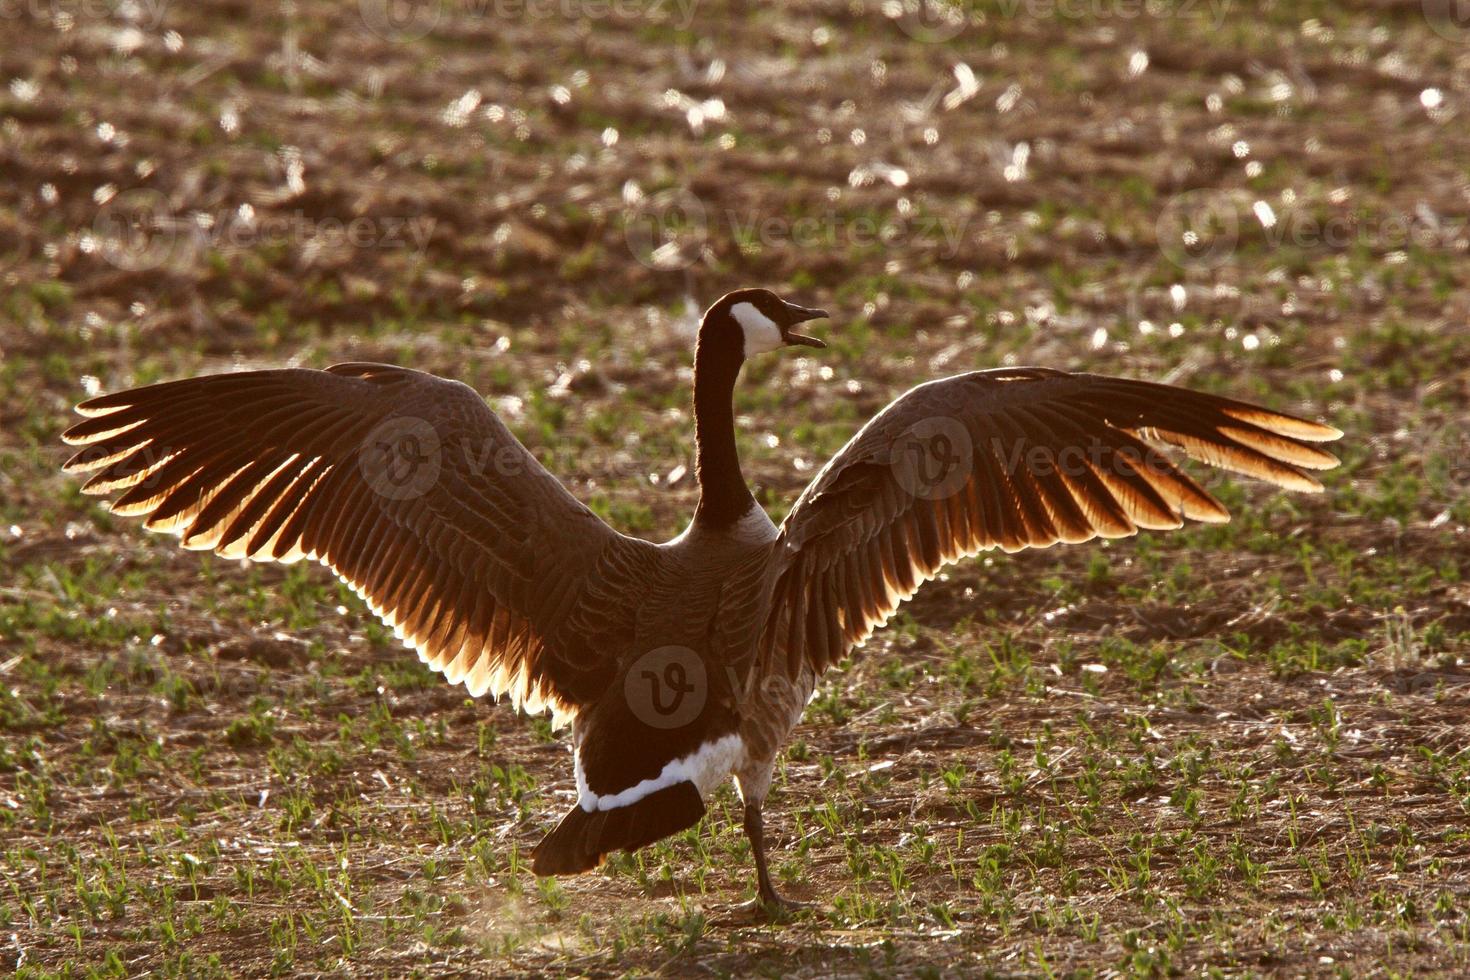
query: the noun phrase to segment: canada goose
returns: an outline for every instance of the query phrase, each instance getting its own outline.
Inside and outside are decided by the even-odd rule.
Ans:
[[[614,849],[634,850],[697,823],[707,795],[733,773],[738,783],[763,906],[782,905],[768,873],[761,820],[775,759],[824,670],[860,643],[943,565],[985,549],[1017,550],[1229,519],[1224,507],[1149,444],[1170,444],[1194,459],[1299,491],[1322,489],[1306,471],[1334,467],[1337,458],[1313,445],[1342,435],[1329,426],[1228,399],[1160,384],[1032,367],[977,371],[919,385],[885,407],[819,472],[778,529],[755,501],[741,473],[733,424],[732,392],[745,358],[789,346],[826,346],[792,329],[827,313],[787,303],[765,289],[740,289],[719,299],[702,316],[695,357],[694,403],[699,500],[692,521],[679,537],[657,544],[619,534],[581,504],[526,450],[471,388],[415,370],[369,363],[223,374],[158,384],[91,398],[63,439],[82,447],[65,469],[92,475],[83,489],[95,495],[123,491],[110,508],[179,537],[184,547],[259,561],[317,560],[331,568],[427,663],[450,681],[570,723],[577,802],[535,849],[533,867],[541,875],[585,872]]]

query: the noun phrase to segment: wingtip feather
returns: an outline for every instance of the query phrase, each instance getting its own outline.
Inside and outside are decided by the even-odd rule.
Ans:
[[[1330,442],[1341,438],[1345,432],[1328,424],[1255,407],[1230,405],[1221,408],[1222,412],[1232,418],[1270,430],[1279,435],[1311,442]]]

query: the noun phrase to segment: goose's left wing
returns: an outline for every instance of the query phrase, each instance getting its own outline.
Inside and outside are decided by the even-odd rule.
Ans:
[[[762,640],[763,653],[794,671],[804,656],[819,673],[865,639],[945,564],[986,549],[1018,550],[1179,527],[1186,519],[1222,523],[1230,516],[1218,501],[1150,444],[1171,445],[1200,461],[1297,491],[1319,491],[1322,485],[1306,471],[1333,468],[1337,457],[1312,444],[1341,437],[1333,427],[1226,398],[1155,383],[1036,368],[982,370],[915,387],[880,412],[835,456],[803,493],[781,527],[774,599]]]
[[[311,559],[331,567],[429,665],[476,696],[491,692],[533,712],[547,706],[563,720],[601,696],[615,667],[611,654],[632,634],[640,598],[629,584],[641,581],[657,548],[617,533],[569,493],[509,431],[478,394],[463,384],[389,365],[349,363],[319,371],[296,369],[244,372],[193,378],[103,395],[77,407],[86,417],[62,437],[80,449],[65,468],[92,476],[82,489],[91,494],[121,493],[109,506],[114,513],[144,517],[149,530],[178,535],[186,548],[212,550],[226,557],[281,562]]]

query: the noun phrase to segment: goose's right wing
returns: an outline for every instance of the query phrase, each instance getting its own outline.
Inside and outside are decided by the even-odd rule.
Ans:
[[[1012,551],[1133,534],[1138,528],[1173,529],[1188,519],[1210,522],[1229,520],[1224,507],[1149,443],[1170,445],[1197,460],[1299,491],[1322,489],[1308,471],[1332,468],[1338,459],[1314,444],[1340,437],[1335,428],[1234,400],[1155,383],[1038,368],[1017,368],[973,372],[921,385],[894,401],[868,423],[808,486],[782,524],[773,604],[762,640],[765,656],[794,670],[804,656],[819,673],[886,621],[899,605],[948,563],[991,547]]]
[[[474,694],[506,695],[529,711],[549,707],[563,721],[604,690],[612,666],[606,654],[631,634],[637,599],[628,589],[651,558],[652,546],[618,534],[572,496],[518,441],[471,388],[424,373],[381,364],[341,364],[323,371],[290,369],[224,374],[170,382],[96,397],[77,407],[86,418],[63,434],[66,442],[83,447],[65,466],[69,472],[94,474],[83,489],[92,495],[124,491],[109,507],[117,514],[145,517],[148,530],[175,534],[186,548],[211,550],[228,557],[283,562],[309,558],[331,567],[428,664]]]

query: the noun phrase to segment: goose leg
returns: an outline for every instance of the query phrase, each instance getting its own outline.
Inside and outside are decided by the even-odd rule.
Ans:
[[[776,909],[790,908],[795,903],[790,903],[777,892],[771,882],[764,844],[762,804],[756,801],[749,801],[744,804],[744,830],[750,842],[758,878],[758,900],[760,904]]]
[[[742,908],[743,912],[779,918],[808,907],[805,903],[794,901],[780,894],[772,883],[765,850],[763,827],[762,802],[752,800],[745,803],[743,826],[750,843],[757,873],[757,897]]]

